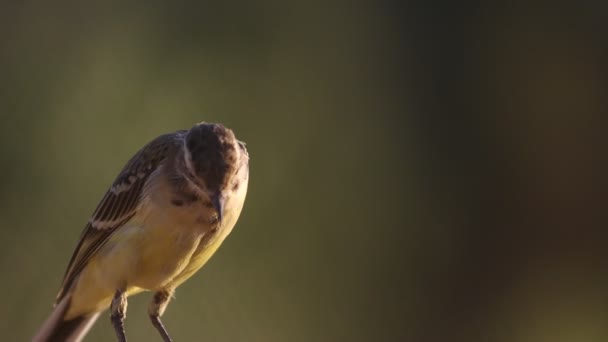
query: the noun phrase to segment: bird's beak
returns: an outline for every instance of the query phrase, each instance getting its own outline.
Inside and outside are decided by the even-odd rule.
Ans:
[[[216,210],[217,214],[217,218],[218,224],[222,225],[221,224],[223,216],[223,212],[225,203],[225,198],[222,193],[218,191],[217,193],[212,196],[211,200],[215,210]]]

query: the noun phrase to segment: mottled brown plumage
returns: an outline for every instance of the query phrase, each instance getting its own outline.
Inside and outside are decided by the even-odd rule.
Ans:
[[[192,161],[192,165],[196,171],[198,178],[205,180],[205,185],[209,190],[216,191],[224,188],[227,183],[227,175],[231,174],[236,168],[237,154],[235,147],[235,137],[232,131],[221,125],[214,124],[196,126],[186,134],[186,144]]]
[[[173,154],[182,147],[183,138],[187,131],[182,130],[171,134],[161,135],[146,145],[131,158],[98,205],[82,234],[64,275],[64,280],[56,299],[56,303],[62,299],[77,275],[82,269],[93,254],[98,250],[114,231],[133,216],[145,183],[151,174],[167,156],[169,152]]]
[[[232,229],[241,211],[247,189],[249,156],[243,144],[236,139],[232,131],[219,124],[200,123],[191,128],[160,136],[147,144],[130,159],[100,202],[86,226],[68,265],[62,286],[57,296],[56,309],[33,341],[40,342],[70,339],[77,342],[83,337],[100,312],[112,303],[111,316],[119,341],[126,341],[123,324],[126,311],[127,295],[150,289],[156,293],[149,310],[150,319],[165,341],[171,341],[160,319],[174,289],[200,268],[212,255]]]

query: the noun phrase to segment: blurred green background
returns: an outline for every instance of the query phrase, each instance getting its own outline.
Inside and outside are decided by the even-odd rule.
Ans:
[[[360,1],[288,2],[263,0],[255,2],[134,3],[25,1],[0,5],[0,250],[0,340],[28,341],[47,316],[80,232],[100,198],[129,157],[152,137],[203,121],[226,123],[246,143],[251,156],[251,177],[246,207],[234,232],[207,266],[179,289],[163,320],[175,341],[608,341],[608,256],[606,226],[606,75],[606,5],[521,2],[492,3],[436,1]],[[126,327],[131,341],[160,341],[146,315],[149,293],[131,297]],[[86,341],[114,341],[109,319],[103,314]]]

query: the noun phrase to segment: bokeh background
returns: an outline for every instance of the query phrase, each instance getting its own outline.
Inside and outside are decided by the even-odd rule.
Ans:
[[[251,181],[245,209],[234,232],[207,266],[179,289],[163,320],[175,341],[608,341],[608,255],[606,227],[606,152],[607,8],[603,3],[471,2],[430,1],[356,1],[290,2],[263,0],[252,2],[130,3],[25,1],[0,4],[0,291],[0,340],[28,341],[49,313],[65,268],[81,230],[102,195],[129,157],[152,137],[203,121],[224,122],[247,144],[251,157]],[[126,332],[131,341],[160,341],[146,314],[149,293],[130,298]],[[92,330],[86,341],[113,341],[115,336],[105,314]]]

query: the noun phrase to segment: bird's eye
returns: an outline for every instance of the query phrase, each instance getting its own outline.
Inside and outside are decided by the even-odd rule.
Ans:
[[[187,146],[188,150],[193,151],[195,149],[196,145],[196,143],[194,139],[189,139],[187,142]]]
[[[183,200],[179,199],[175,199],[171,200],[172,201],[170,202],[174,205],[179,207],[184,205],[184,204]]]
[[[188,202],[194,202],[198,201],[199,198],[198,197],[195,193],[190,193],[188,194],[187,194],[186,198]]]

